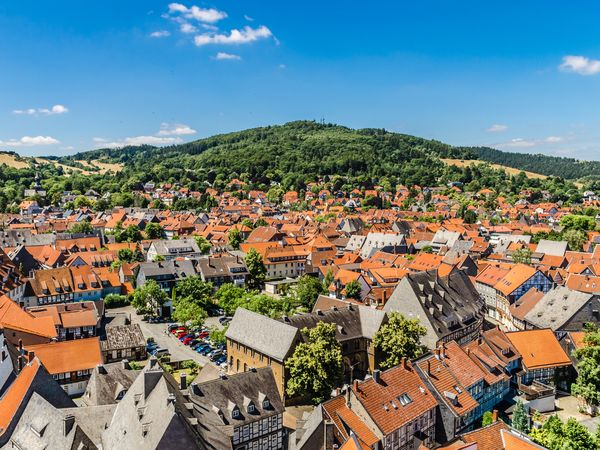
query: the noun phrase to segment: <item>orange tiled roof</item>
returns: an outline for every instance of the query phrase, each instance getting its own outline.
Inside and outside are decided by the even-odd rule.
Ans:
[[[102,363],[102,356],[98,337],[89,338],[43,344],[31,345],[26,348],[29,351],[33,351],[50,374],[56,374],[91,369]]]
[[[551,329],[541,329],[512,332],[505,333],[507,337],[521,355],[523,364],[529,370],[541,368],[571,365],[571,360],[562,348],[556,337]]]
[[[4,432],[10,424],[18,410],[37,373],[40,368],[40,363],[37,358],[25,366],[0,400],[0,435]]]
[[[12,300],[8,296],[0,296],[0,326],[4,328],[9,328],[17,331],[21,331],[26,333],[44,337],[49,339],[56,338],[57,334],[52,317],[35,317],[22,309]]]

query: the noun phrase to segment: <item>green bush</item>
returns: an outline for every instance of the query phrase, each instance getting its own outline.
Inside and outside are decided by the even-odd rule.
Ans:
[[[112,308],[116,308],[126,306],[130,304],[128,297],[123,295],[115,294],[108,294],[104,299],[104,304],[107,309]]]

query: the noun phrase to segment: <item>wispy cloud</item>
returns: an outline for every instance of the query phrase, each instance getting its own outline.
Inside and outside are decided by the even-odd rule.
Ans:
[[[242,16],[244,17],[244,19],[250,22],[253,22],[254,20],[255,19],[247,15]]]
[[[180,24],[180,30],[182,33],[189,34],[197,32],[197,27],[187,22],[184,22]]]
[[[200,46],[211,44],[221,44],[225,45],[238,44],[244,44],[271,37],[273,33],[264,25],[257,28],[254,28],[247,26],[240,30],[236,29],[232,29],[228,34],[203,34],[195,36],[194,41],[195,45]]]
[[[216,61],[217,60],[241,60],[241,58],[239,55],[227,53],[225,52],[218,52],[215,56]]]
[[[170,136],[185,135],[189,135],[196,134],[196,130],[192,129],[190,126],[183,124],[173,124],[162,122],[160,131],[156,134],[159,136]]]
[[[548,144],[555,144],[563,142],[565,139],[559,136],[549,136],[542,139],[533,139],[515,138],[507,142],[497,144],[494,146],[501,148],[530,148]]]
[[[170,36],[171,33],[169,31],[165,30],[161,30],[157,31],[150,33],[150,37],[157,38],[167,37]]]
[[[22,115],[58,115],[68,113],[69,109],[63,105],[57,104],[49,108],[37,108],[19,109],[13,110],[13,114]]]
[[[591,59],[583,56],[569,55],[564,57],[563,56],[563,61],[559,68],[561,71],[575,73],[586,76],[594,75],[600,73],[600,60],[595,59]]]
[[[0,141],[0,146],[13,147],[27,147],[42,146],[55,145],[60,143],[60,141],[50,136],[25,136],[19,139],[13,139],[6,141]]]
[[[213,8],[204,9],[195,5],[188,7],[180,3],[172,3],[168,6],[170,14],[180,14],[185,18],[207,23],[215,23],[227,17],[227,13]]]
[[[122,139],[115,140],[98,137],[93,138],[94,145],[98,148],[121,148],[127,146],[152,145],[153,146],[164,146],[178,144],[183,142],[182,136],[191,135],[197,132],[189,126],[184,124],[174,124],[163,122],[158,132],[153,135],[144,135],[129,137]]]
[[[503,124],[494,124],[485,130],[488,132],[493,133],[498,133],[503,132],[508,130],[508,126]]]

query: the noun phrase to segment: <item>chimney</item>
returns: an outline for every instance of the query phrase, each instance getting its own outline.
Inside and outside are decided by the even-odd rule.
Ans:
[[[492,423],[494,423],[498,421],[498,410],[496,409],[495,408],[492,412]]]
[[[180,375],[180,390],[184,390],[187,389],[187,375],[185,372],[181,372]]]
[[[436,359],[440,360],[440,347],[436,347],[434,351],[435,357]]]
[[[130,369],[129,361],[126,359],[122,359],[121,364],[121,366],[123,370],[127,370]]]
[[[71,431],[75,423],[75,419],[74,415],[70,414],[63,416],[63,435],[66,437]]]
[[[431,368],[430,359],[428,359],[427,362],[427,374],[430,375],[431,375]]]
[[[34,358],[35,358],[35,352],[33,351],[29,351],[28,354],[28,363],[32,363]]]
[[[354,380],[353,383],[353,389],[358,392],[359,388],[359,382],[358,380]]]
[[[402,367],[406,370],[408,370],[407,358],[406,357],[402,357],[401,362]]]
[[[104,374],[108,373],[107,372],[103,364],[99,364],[96,366],[97,368],[98,373]]]
[[[380,384],[381,380],[381,373],[379,369],[374,369],[372,373],[373,379],[376,383]]]

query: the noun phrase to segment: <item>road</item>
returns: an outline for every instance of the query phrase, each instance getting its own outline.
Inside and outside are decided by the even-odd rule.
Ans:
[[[202,374],[202,379],[210,379],[219,377],[220,369],[206,357],[197,353],[190,348],[182,343],[175,337],[167,331],[168,324],[164,323],[158,324],[153,324],[142,320],[142,316],[138,316],[131,306],[109,310],[112,312],[122,312],[130,315],[132,323],[138,323],[145,338],[152,337],[160,348],[168,348],[172,361],[193,360],[203,367]],[[217,317],[209,317],[204,324],[209,328],[215,325],[220,327]]]

